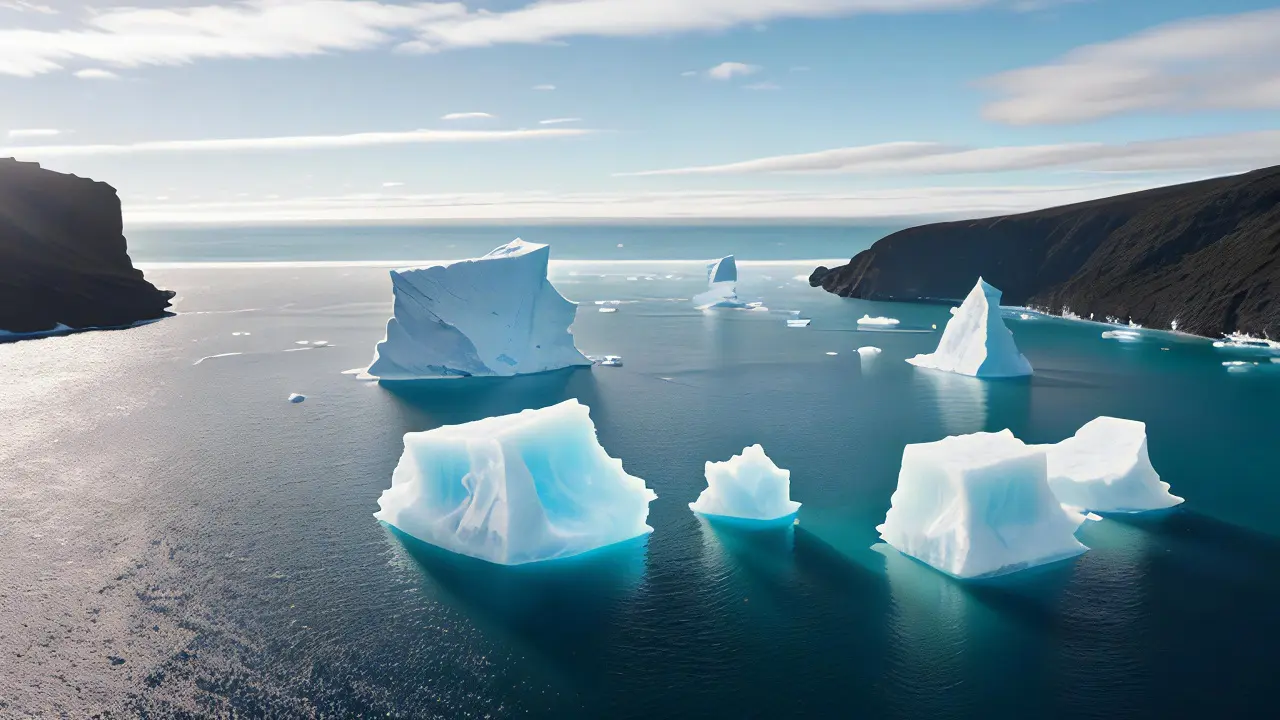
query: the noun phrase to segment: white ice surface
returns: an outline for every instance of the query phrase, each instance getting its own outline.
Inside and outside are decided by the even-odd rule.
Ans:
[[[425,542],[453,552],[508,566],[568,557],[650,533],[653,529],[646,524],[650,502],[657,498],[641,479],[626,474],[619,459],[611,458],[599,444],[587,407],[571,399],[551,407],[404,435],[404,451],[392,478],[392,486],[380,496],[377,518]]]
[[[790,499],[790,471],[778,468],[766,454],[761,446],[757,444],[746,448],[740,453],[723,462],[706,462],[705,473],[708,486],[690,506],[693,511],[704,515],[763,521],[781,520],[796,513],[801,504]]]
[[[1125,513],[1167,508],[1182,503],[1183,499],[1171,494],[1169,484],[1161,480],[1149,458],[1145,424],[1137,421],[1102,416],[1084,425],[1073,436],[1057,444],[1045,446],[1050,487],[1062,504],[1091,511]]]
[[[856,321],[858,325],[878,326],[887,327],[899,325],[900,321],[897,319],[886,317],[873,317],[865,315]]]
[[[937,350],[933,354],[918,355],[906,361],[916,366],[978,377],[1012,377],[1032,375],[1031,365],[1019,351],[1009,330],[1004,324],[999,307],[1001,292],[980,278],[976,285],[946,325]]]
[[[877,528],[883,540],[898,550],[957,578],[972,578],[999,575],[1074,556],[1088,549],[1074,538],[1074,531],[1084,522],[1083,514],[1064,508],[1049,488],[1045,449],[1025,445],[1006,429],[998,433],[981,433],[949,437],[937,442],[905,446],[899,478],[885,522]]]
[[[391,271],[395,306],[383,341],[378,344],[368,373],[387,381],[448,377],[519,375],[590,364],[574,345],[570,328],[576,313],[576,305],[562,297],[547,279],[549,246],[527,243],[518,239],[479,258],[443,265]]]

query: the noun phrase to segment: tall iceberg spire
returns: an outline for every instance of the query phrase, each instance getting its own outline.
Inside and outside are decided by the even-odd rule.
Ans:
[[[916,366],[978,377],[1011,377],[1028,376],[1033,373],[1031,365],[1018,349],[1000,314],[1001,291],[987,283],[981,277],[947,324],[937,349],[934,353],[918,355],[906,361]]]
[[[393,317],[389,320],[385,339],[377,345],[368,374],[386,380],[408,380],[447,377],[510,376],[592,364],[575,346],[569,329],[575,318],[577,305],[561,296],[547,279],[550,246],[515,240],[479,258],[429,267],[392,270],[391,275],[394,296]]]
[[[693,302],[698,309],[705,309],[715,307],[741,308],[746,306],[739,301],[736,293],[737,273],[735,257],[730,255],[707,265],[708,290],[694,297]]]

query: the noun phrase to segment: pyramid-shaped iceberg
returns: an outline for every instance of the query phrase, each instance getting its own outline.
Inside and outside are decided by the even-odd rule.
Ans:
[[[968,376],[992,378],[1028,376],[1033,373],[1031,365],[1019,351],[1011,333],[1005,325],[1000,310],[1001,291],[980,279],[948,322],[936,351],[910,358],[906,361],[919,367],[952,372]]]

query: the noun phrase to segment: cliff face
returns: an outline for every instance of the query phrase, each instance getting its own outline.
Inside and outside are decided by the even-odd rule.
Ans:
[[[120,326],[165,316],[173,292],[157,290],[131,263],[122,231],[121,203],[114,188],[104,183],[41,169],[39,165],[0,158],[0,330],[18,333],[46,331],[60,323],[73,328]]]
[[[1004,304],[1040,306],[1059,312],[1065,307],[1084,317],[1131,319],[1148,327],[1166,328],[1176,319],[1179,330],[1209,336],[1236,331],[1280,336],[1280,166],[1240,175],[1168,187],[1018,215],[926,225],[890,234],[840,268],[814,270],[809,282],[841,296],[883,300],[959,300],[980,276],[1002,290]]]

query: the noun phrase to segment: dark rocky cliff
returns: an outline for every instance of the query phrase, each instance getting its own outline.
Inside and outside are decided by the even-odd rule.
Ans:
[[[121,326],[165,316],[173,292],[156,289],[130,262],[123,233],[120,201],[114,188],[107,184],[39,168],[39,164],[0,159],[0,329],[16,333],[37,332],[51,329],[60,323],[74,329]]]
[[[890,234],[840,268],[817,268],[809,282],[841,296],[883,300],[960,300],[980,276],[1003,291],[1003,304],[1038,306],[1058,313],[1065,307],[1084,317],[1131,319],[1148,327],[1166,328],[1176,319],[1179,330],[1209,336],[1237,331],[1280,336],[1280,166],[1240,175],[1190,183],[1017,215],[926,225]]]

